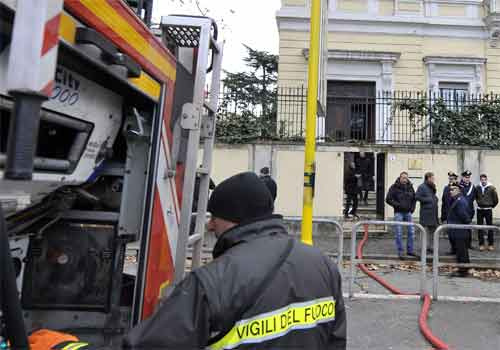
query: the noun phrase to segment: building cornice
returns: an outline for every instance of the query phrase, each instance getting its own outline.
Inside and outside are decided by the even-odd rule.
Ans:
[[[417,24],[440,25],[477,26],[484,26],[485,24],[482,19],[473,19],[465,17],[461,18],[432,17],[416,15],[414,16],[383,16],[360,12],[361,13],[347,13],[334,11],[330,11],[329,16],[329,20],[350,20],[358,22],[367,22],[398,23]],[[276,17],[278,20],[283,19],[305,19],[309,21],[310,14],[305,7],[289,6],[285,6],[276,12]]]
[[[328,59],[344,60],[353,61],[365,61],[380,62],[390,62],[395,63],[400,57],[402,53],[394,52],[370,51],[363,51],[341,50],[328,50]],[[309,56],[309,49],[303,49],[303,55],[307,60]]]
[[[491,47],[497,47],[500,39],[500,13],[496,12],[492,13],[490,13],[485,19],[485,21],[487,25],[489,37],[489,43]]]
[[[350,32],[384,34],[419,36],[434,36],[441,37],[485,39],[489,37],[488,31],[485,22],[481,19],[459,18],[428,17],[422,16],[375,16],[367,14],[347,14],[331,12],[329,17],[328,26],[328,32]],[[309,31],[309,15],[304,7],[283,7],[277,12],[276,16],[279,30],[300,31]]]
[[[423,60],[425,64],[436,64],[459,65],[483,65],[487,62],[487,58],[471,57],[465,57],[461,56],[455,57],[431,56],[424,56]]]
[[[480,6],[483,4],[483,0],[426,0],[426,2],[431,3],[436,3],[450,5],[471,5]]]

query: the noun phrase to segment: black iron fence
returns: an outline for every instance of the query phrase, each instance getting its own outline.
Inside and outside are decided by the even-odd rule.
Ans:
[[[412,144],[467,145],[500,147],[500,96],[492,94],[484,95],[473,95],[461,90],[433,92],[380,92],[373,96],[326,95],[327,109],[325,115],[318,117],[316,131],[318,141],[365,144]],[[264,104],[258,100],[249,102],[246,95],[240,96],[236,93],[222,93],[218,119],[217,135],[220,142],[245,142],[260,140],[302,141],[305,135],[306,97],[307,91],[305,87],[280,87],[268,97],[269,103]]]
[[[259,140],[270,140],[299,141],[304,137],[306,102],[307,91],[305,87],[279,87],[262,95],[245,91],[224,91],[219,97],[219,108],[217,116],[217,138],[219,142],[241,143]]]

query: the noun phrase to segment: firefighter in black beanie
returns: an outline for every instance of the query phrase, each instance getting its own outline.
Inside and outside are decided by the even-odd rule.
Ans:
[[[236,175],[220,183],[213,191],[207,209],[213,215],[207,227],[218,237],[213,253],[214,261],[193,271],[182,281],[154,315],[140,324],[127,335],[124,342],[125,347],[136,349],[188,349],[201,348],[218,349],[253,348],[346,349],[346,319],[339,272],[334,264],[316,248],[300,243],[288,234],[281,216],[273,214],[273,200],[269,191],[255,173],[245,172]]]

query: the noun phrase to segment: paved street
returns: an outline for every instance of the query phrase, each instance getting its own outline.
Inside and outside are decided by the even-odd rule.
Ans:
[[[495,278],[486,280],[478,277],[462,278],[450,278],[448,269],[441,269],[439,276],[439,295],[448,300],[457,297],[469,297],[477,301],[451,301],[439,300],[433,302],[429,316],[428,323],[434,334],[449,344],[452,349],[500,349],[500,303],[490,302],[478,302],[483,298],[500,298],[500,279]],[[427,349],[432,348],[421,334],[418,325],[421,303],[418,299],[406,300],[384,299],[373,299],[371,295],[382,295],[388,297],[391,293],[357,269],[353,292],[364,294],[363,298],[346,299],[348,318],[348,349],[359,350],[395,349],[400,350]],[[404,292],[415,292],[419,290],[420,276],[420,269],[409,266],[414,263],[405,262],[399,267],[382,262],[370,267],[379,275]],[[364,250],[364,256],[372,256],[381,259],[396,259],[396,254],[393,233],[375,232],[371,231]],[[321,230],[315,237],[315,245],[327,253],[336,254],[338,250],[338,237],[325,230]],[[500,268],[500,252],[480,252],[476,249],[470,252],[471,259]],[[450,247],[447,238],[443,236],[440,240],[440,256],[447,261],[454,261],[453,257],[445,256]],[[349,265],[345,264],[342,272],[344,293],[348,292]],[[428,292],[432,293],[432,272],[429,265],[427,273],[426,288]],[[344,238],[344,255],[350,256],[351,242],[350,238]],[[420,250],[419,240],[415,239],[416,249]],[[477,247],[477,240],[472,243]],[[358,243],[361,237],[358,233]]]
[[[385,350],[389,349],[402,350],[431,349],[430,345],[421,334],[418,325],[418,318],[420,311],[420,300],[382,300],[356,299],[346,301],[348,316],[348,349],[357,350]],[[429,316],[428,324],[435,334],[450,345],[451,349],[464,350],[500,349],[500,303],[492,303],[448,302],[440,301],[433,304]]]
[[[450,278],[449,273],[450,269],[441,269],[439,276],[439,295],[444,298],[433,302],[429,315],[428,324],[435,334],[456,350],[500,349],[500,303],[493,302],[489,299],[500,298],[500,278],[486,279],[477,277],[463,278]],[[354,299],[345,298],[348,315],[348,349],[357,350],[384,350],[388,349],[401,350],[428,349],[432,348],[421,334],[418,325],[421,302],[417,299],[406,300],[393,299],[388,291],[363,273],[357,269],[353,290],[356,296]],[[393,233],[371,230],[364,251],[364,256],[380,259],[380,264],[369,265],[372,270],[404,292],[415,292],[419,291],[420,273],[416,260],[403,262],[402,266],[384,263],[383,259],[396,260],[396,254]],[[336,255],[338,248],[338,236],[327,229],[321,229],[314,237],[314,244],[327,254]],[[469,252],[473,261],[485,262],[500,268],[500,252],[481,252],[474,250]],[[447,261],[454,261],[453,257],[444,255],[450,249],[447,237],[441,237],[440,242],[440,256]],[[342,271],[344,293],[348,292],[349,265],[347,261]],[[350,256],[351,242],[347,232],[344,241],[344,255],[346,259]],[[429,264],[427,273],[426,288],[428,292],[432,293],[432,272]],[[206,257],[210,256],[209,252],[214,241],[213,237],[207,236]],[[299,231],[296,225],[292,225],[291,230],[292,234],[298,237]],[[415,239],[416,251],[420,251],[419,239]],[[126,268],[130,271],[134,271],[134,264],[129,263]],[[474,298],[473,301],[461,301],[462,297]],[[480,302],[481,298],[486,298],[487,302]],[[362,236],[359,232],[358,243]],[[455,298],[460,301],[448,301]]]

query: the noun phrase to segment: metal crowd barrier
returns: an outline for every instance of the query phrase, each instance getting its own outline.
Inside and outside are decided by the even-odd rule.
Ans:
[[[450,229],[465,229],[472,230],[470,229],[490,231],[491,230],[498,232],[500,232],[500,227],[496,226],[485,225],[481,225],[467,224],[469,225],[461,224],[442,224],[435,230],[433,240],[434,240],[433,247],[433,281],[432,285],[433,293],[433,299],[436,300],[438,299],[439,271],[439,266],[441,265],[439,262],[439,234],[444,231]],[[463,264],[455,264],[459,266]]]
[[[348,292],[351,299],[354,295],[353,287],[355,276],[355,266],[360,263],[363,263],[363,259],[358,259],[356,256],[356,250],[357,230],[362,225],[376,225],[399,226],[413,226],[420,231],[421,237],[421,257],[420,264],[421,268],[420,289],[421,297],[426,293],[426,266],[427,250],[426,252],[427,244],[427,232],[425,228],[418,223],[410,222],[384,221],[378,221],[362,220],[353,225],[351,240],[351,263],[350,267],[349,290]],[[401,264],[408,263],[402,261]]]
[[[334,220],[329,219],[317,218],[313,218],[313,223],[324,223],[330,225],[332,225],[339,235],[339,239],[337,259],[337,264],[340,270],[342,269],[343,257],[344,234],[342,225],[338,222]],[[204,238],[205,234],[195,233],[188,237],[187,247],[191,247],[196,243]],[[286,216],[282,218],[284,221],[297,222],[301,222],[303,217],[293,216]],[[201,266],[201,258],[196,259],[193,258],[192,267],[193,269]],[[207,221],[211,216],[208,212],[206,215]],[[201,257],[201,253],[198,253],[197,256]],[[196,212],[191,215],[196,216]],[[195,255],[194,252],[194,247],[193,250],[193,256]]]
[[[313,223],[323,223],[328,224],[333,226],[339,234],[339,242],[338,247],[337,264],[340,272],[342,268],[343,256],[344,233],[342,225],[337,221],[331,219],[317,218],[313,218]],[[303,217],[291,216],[284,216],[284,221],[301,222]]]

